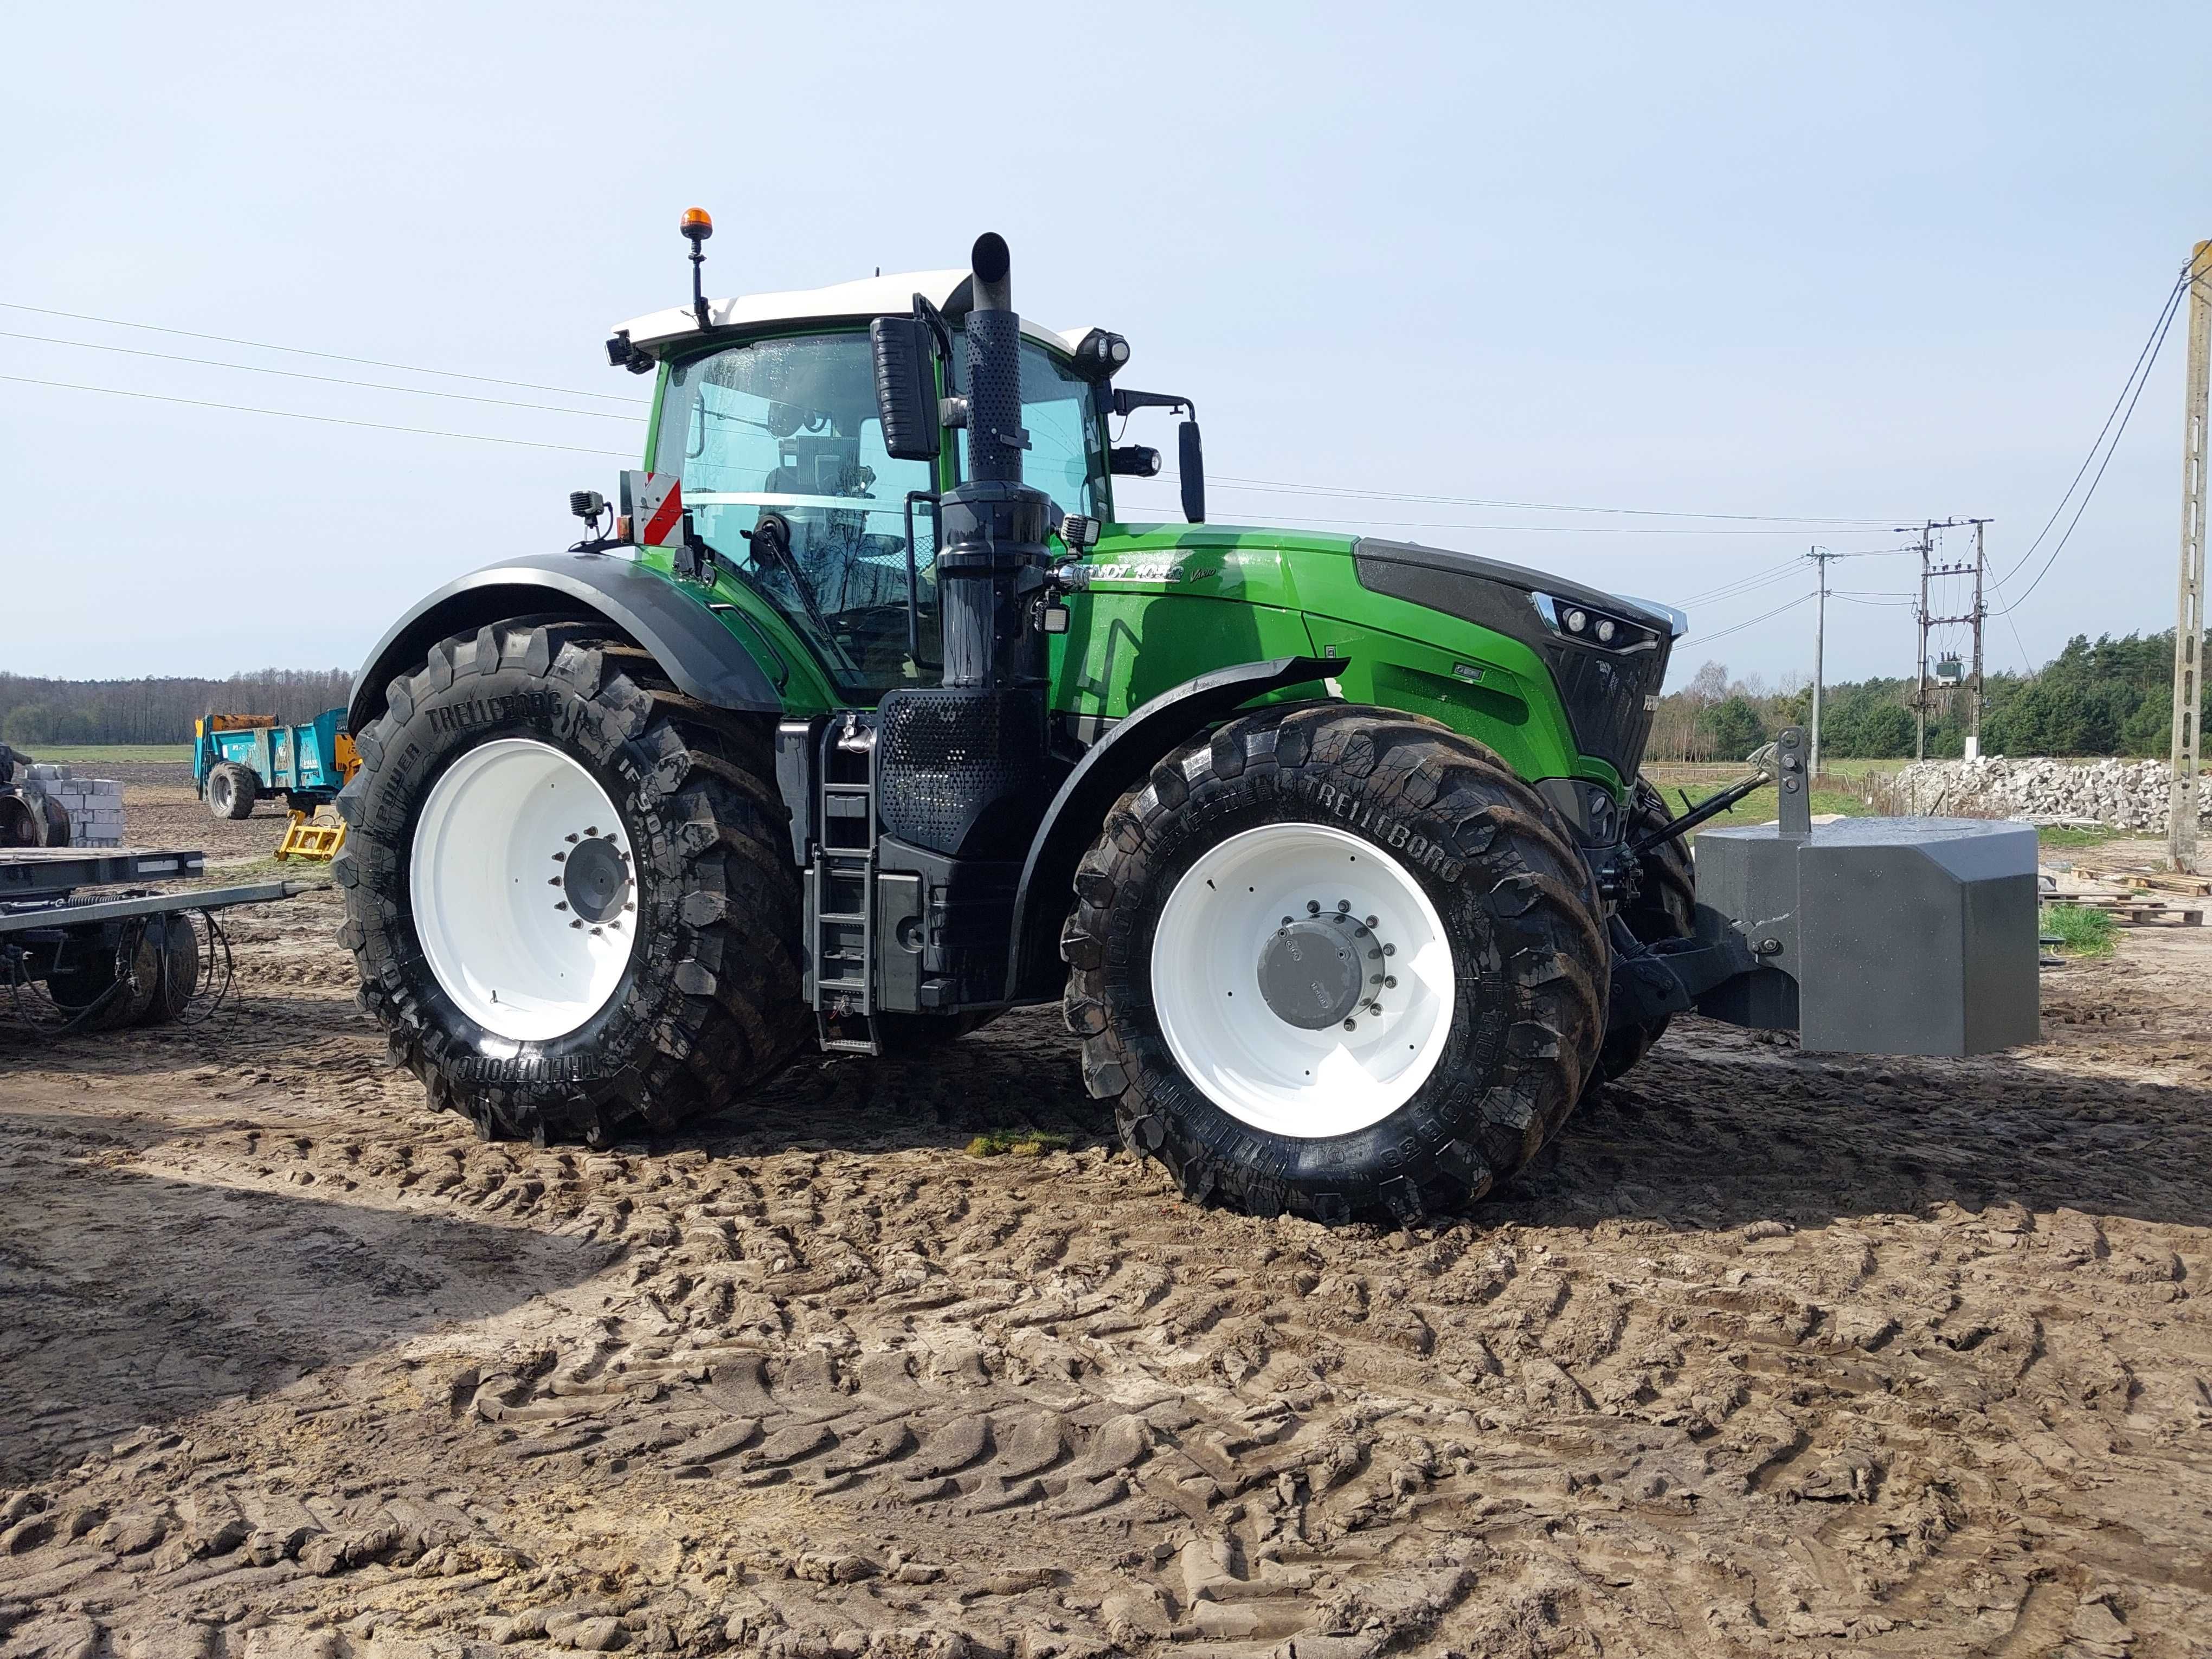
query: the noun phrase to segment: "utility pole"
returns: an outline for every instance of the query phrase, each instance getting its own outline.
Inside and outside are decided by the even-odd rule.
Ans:
[[[1984,700],[1984,633],[1986,613],[1984,589],[1985,566],[1984,530],[1989,519],[1971,519],[1975,535],[1974,592],[1972,608],[1972,654],[1968,727],[1963,750],[1967,760],[1979,757],[1981,724]]]
[[[1827,562],[1841,556],[1816,545],[1809,550],[1808,556],[1816,562],[1820,577],[1816,615],[1815,658],[1809,739],[1809,776],[1816,779],[1819,775],[1824,666],[1825,604],[1827,594]]]
[[[1919,596],[1916,610],[1918,634],[1917,665],[1914,699],[1916,722],[1916,761],[1924,760],[1928,684],[1929,596],[1929,568],[1933,526],[1932,521],[1923,525],[1916,549],[1920,556],[1921,567]]]
[[[2212,395],[2212,240],[2195,244],[2189,269],[2190,311],[2185,404],[2184,486],[2172,732],[2172,778],[2169,811],[2168,862],[2176,872],[2197,872],[2203,646],[2205,629],[2207,458],[2208,395]]]
[[[1918,630],[1917,672],[1913,701],[1916,715],[1916,760],[1924,760],[1928,704],[1930,690],[1928,670],[1928,644],[1931,626],[1972,622],[1975,629],[1978,696],[1982,607],[1980,591],[1980,533],[1978,528],[1977,564],[1933,564],[1935,532],[1971,522],[1954,519],[1923,522],[1917,542],[1910,545],[1921,557],[1920,595],[1916,611]],[[1972,616],[1932,616],[1929,610],[1929,583],[1932,577],[1964,574],[1971,570],[1977,575],[1976,598]],[[1911,533],[1909,527],[1899,527],[1895,533]]]

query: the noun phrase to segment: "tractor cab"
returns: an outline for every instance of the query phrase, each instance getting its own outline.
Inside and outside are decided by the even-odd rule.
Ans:
[[[882,276],[816,289],[707,302],[707,328],[690,308],[666,311],[629,322],[609,343],[617,361],[659,366],[645,471],[633,477],[634,535],[639,545],[703,548],[803,642],[830,703],[871,705],[888,691],[939,683],[941,641],[935,519],[927,504],[970,471],[966,429],[956,427],[930,455],[893,455],[878,406],[871,324],[922,305],[944,324],[947,349],[938,357],[929,405],[968,396],[964,341],[969,273],[943,270]],[[1047,496],[1054,527],[1070,517],[1095,523],[1112,517],[1104,382],[1084,366],[1083,346],[1103,331],[1057,333],[1024,320],[1019,342],[1020,421],[1027,439],[1023,477]]]

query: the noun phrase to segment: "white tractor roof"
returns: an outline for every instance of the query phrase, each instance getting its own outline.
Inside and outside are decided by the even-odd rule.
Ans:
[[[708,316],[715,328],[749,328],[802,323],[866,320],[881,315],[908,315],[915,293],[942,308],[969,276],[965,270],[945,270],[878,276],[811,289],[756,295],[708,301]],[[695,336],[700,331],[696,318],[689,305],[653,313],[623,325],[634,345],[649,349]],[[1070,352],[1091,330],[1085,328],[1063,333],[1050,330],[1024,315],[1023,334],[1060,349]]]

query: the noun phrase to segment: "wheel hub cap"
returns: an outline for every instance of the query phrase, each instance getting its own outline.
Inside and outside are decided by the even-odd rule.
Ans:
[[[1261,948],[1257,971],[1258,988],[1267,1006],[1282,1020],[1305,1030],[1320,1030],[1341,1023],[1362,1001],[1362,962],[1347,927],[1333,915],[1327,920],[1300,920],[1278,928]]]
[[[626,857],[610,837],[600,836],[581,840],[565,856],[561,880],[563,894],[574,914],[589,924],[602,924],[620,915],[629,894],[629,881]]]

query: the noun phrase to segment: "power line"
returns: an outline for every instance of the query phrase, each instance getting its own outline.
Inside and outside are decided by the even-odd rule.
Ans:
[[[194,338],[412,373],[617,402],[646,403],[648,399],[618,394],[611,394],[377,360],[27,305],[0,301],[0,308]]]
[[[1273,514],[1263,519],[1256,516],[1249,522],[1288,526],[1351,526],[1453,530],[1507,533],[1607,534],[1685,537],[1796,537],[1802,532],[1795,530],[1704,529],[1646,528],[1642,526],[1488,524],[1441,521],[1380,520],[1366,518],[1335,518]],[[1117,504],[1125,511],[1142,513],[1180,513],[1180,504],[1121,501]]]
[[[1499,509],[1718,520],[1791,526],[1887,527],[1894,519],[1812,517],[1549,503],[1372,489],[1358,487],[1321,485],[1211,473],[1207,474],[1207,485],[1240,493],[1277,493],[1343,499],[1395,501],[1419,504],[1457,505]],[[1178,473],[1156,474],[1160,483],[1179,482]]]
[[[9,338],[234,370],[355,387],[589,417],[643,423],[646,416],[611,412],[565,409],[552,405],[408,386],[370,382],[261,366],[239,364],[200,357],[64,339],[2,330],[0,338]]]
[[[1692,635],[1688,637],[1702,646],[1718,639],[1753,626],[1784,613],[1815,598],[1817,589],[1805,592],[1783,605],[1758,616],[1711,634],[1701,635]]]
[[[1326,496],[1387,500],[1429,504],[1463,505],[1492,508],[1649,517],[1704,519],[1795,526],[1885,526],[1889,520],[1863,518],[1808,517],[1718,512],[1700,512],[1536,502],[1377,490],[1351,487],[1306,485],[1289,482],[1219,475],[1218,483],[1230,489]]]
[[[2135,398],[2142,393],[2139,380],[2147,380],[2149,368],[2154,363],[2188,283],[2188,270],[2185,265],[2161,307],[2160,312],[2087,453],[2045,523],[2011,569],[2002,578],[1992,578],[1999,586],[2027,565],[2057,521],[2106,441],[2124,403],[2131,415]],[[2100,479],[2104,467],[2099,466],[2098,475]],[[2116,447],[2118,435],[2113,435],[2112,443]],[[2093,495],[2096,485],[2093,483],[2089,489]]]
[[[0,380],[141,399],[332,424],[512,446],[631,459],[631,452],[607,450],[570,445],[500,437],[255,407],[221,402],[123,390],[119,388],[50,380],[10,374],[0,374]]]
[[[2149,377],[2148,363],[2142,374],[2137,379],[2119,424],[2071,519],[2033,579],[2008,606],[2008,612],[2024,603],[2051,569],[2080,522],[2128,426]],[[2175,315],[2182,289],[2178,286],[2173,299],[2170,301],[2156,336],[2150,347],[2148,362],[2154,364]]]

